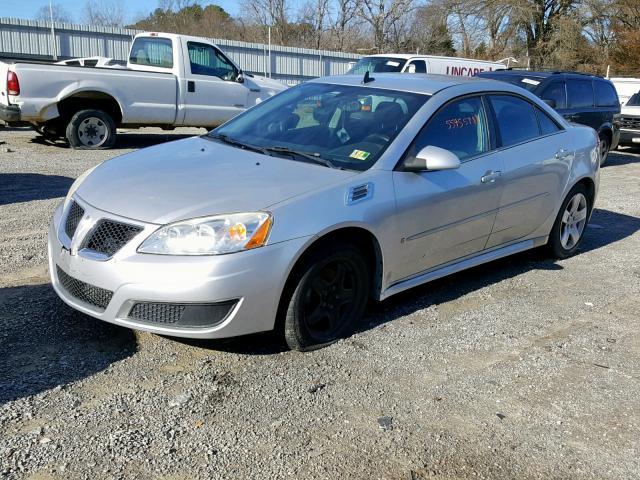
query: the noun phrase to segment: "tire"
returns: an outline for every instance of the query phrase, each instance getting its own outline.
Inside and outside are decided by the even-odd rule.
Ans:
[[[548,243],[548,247],[552,255],[557,258],[562,259],[572,256],[577,250],[583,239],[593,206],[592,201],[584,184],[578,184],[571,189],[562,204],[551,231]]]
[[[599,137],[600,141],[600,147],[599,145],[600,153],[600,167],[606,163],[610,150],[611,144],[607,135],[602,133]]]
[[[365,258],[358,248],[349,244],[334,244],[315,251],[294,270],[289,285],[290,294],[285,296],[286,313],[284,319],[284,339],[290,349],[301,351],[313,350],[330,344],[352,333],[357,323],[363,315],[369,298],[371,279],[370,269]]]
[[[68,124],[66,130],[66,137],[70,145],[73,149],[94,150],[111,148],[114,144],[116,139],[116,126],[110,115],[103,111],[90,109],[92,110],[82,110],[74,114]]]

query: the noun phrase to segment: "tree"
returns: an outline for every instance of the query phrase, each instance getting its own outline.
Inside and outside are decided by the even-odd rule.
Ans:
[[[113,0],[109,1],[101,0],[99,3],[98,0],[87,0],[84,10],[83,17],[83,22],[87,24],[92,25],[116,27],[120,27],[124,25],[126,16],[126,11],[124,6],[122,0]]]
[[[52,17],[54,22],[63,22],[70,23],[74,20],[67,10],[59,4],[55,3],[51,5],[51,12],[49,4],[44,5],[39,8],[34,19],[38,20],[42,20],[51,21]]]
[[[380,52],[384,51],[389,45],[392,34],[397,40],[399,31],[398,27],[411,13],[414,7],[414,0],[361,0],[358,11],[358,15],[369,25],[372,30],[374,46]]]

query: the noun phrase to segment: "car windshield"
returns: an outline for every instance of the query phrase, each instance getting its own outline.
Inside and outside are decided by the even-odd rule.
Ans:
[[[630,97],[626,104],[628,106],[640,106],[640,92],[637,92]]]
[[[504,74],[500,74],[484,73],[478,75],[483,78],[489,78],[513,84],[519,86],[528,90],[529,91],[534,91],[544,78],[538,77],[522,75]]]
[[[407,60],[406,59],[391,57],[364,57],[357,62],[347,73],[350,74],[364,74],[367,70],[371,73],[377,72],[382,73],[386,73],[401,72]]]
[[[430,96],[424,94],[378,89],[367,86],[351,86],[316,83],[306,83],[287,90],[250,109],[209,133],[209,138],[243,148],[298,161],[317,163],[329,167],[363,171],[372,166],[420,107],[424,105]]]

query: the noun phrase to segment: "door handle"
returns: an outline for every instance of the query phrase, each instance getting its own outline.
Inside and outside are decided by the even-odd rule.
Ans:
[[[494,183],[501,175],[501,171],[487,171],[484,176],[481,177],[481,182],[484,183]]]
[[[187,91],[191,93],[195,92],[195,82],[193,81],[188,81],[187,86]]]
[[[570,156],[571,156],[571,152],[568,150],[564,148],[560,148],[555,154],[555,158],[559,160],[562,160]]]

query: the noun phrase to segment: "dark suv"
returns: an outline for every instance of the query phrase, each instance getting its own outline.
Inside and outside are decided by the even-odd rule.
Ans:
[[[597,131],[600,139],[601,153],[601,163],[605,162],[609,151],[617,147],[620,136],[619,128],[614,119],[620,112],[620,103],[615,88],[611,82],[601,77],[573,72],[546,72],[515,70],[500,70],[489,72],[481,72],[477,76],[504,81],[523,87],[541,98],[569,121],[590,126]]]

